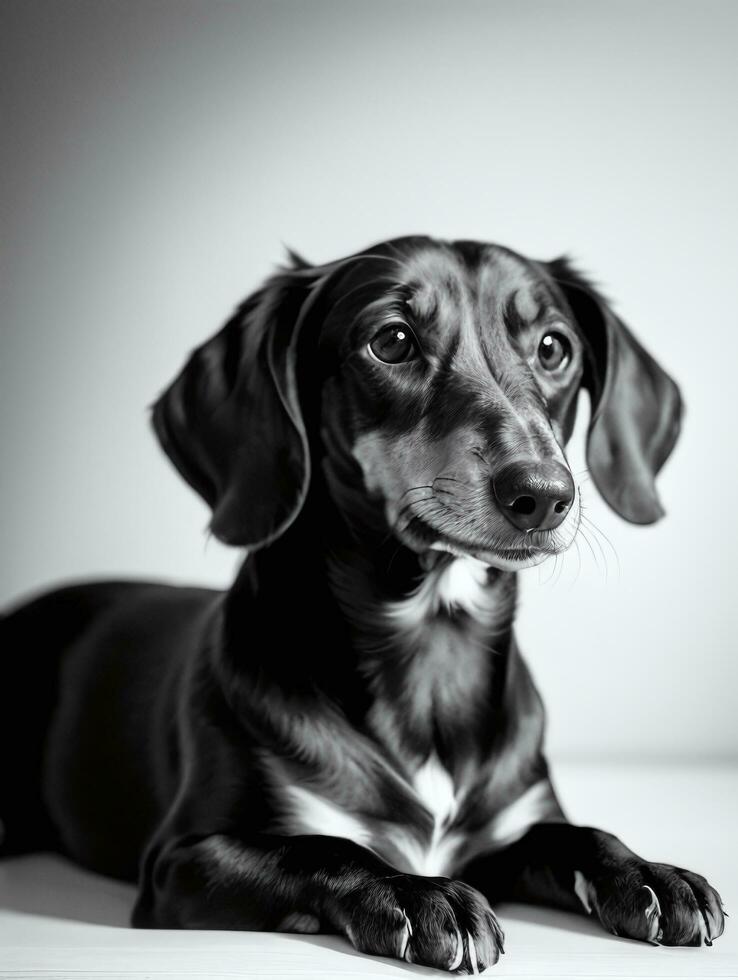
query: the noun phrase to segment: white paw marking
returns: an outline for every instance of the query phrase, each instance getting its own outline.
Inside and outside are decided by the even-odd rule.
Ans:
[[[471,965],[471,971],[474,975],[479,973],[478,962],[476,950],[473,938],[469,932],[467,932],[467,939],[470,963]]]

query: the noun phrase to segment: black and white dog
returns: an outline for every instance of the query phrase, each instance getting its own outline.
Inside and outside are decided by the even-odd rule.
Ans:
[[[14,611],[3,621],[4,854],[53,845],[91,869],[139,882],[135,926],[340,932],[360,950],[465,973],[497,961],[503,936],[489,903],[509,898],[588,912],[615,934],[670,945],[708,944],[724,930],[720,897],[704,878],[679,868],[645,861],[607,832],[567,823],[552,788],[542,748],[544,710],[513,637],[517,571],[569,548],[580,524],[579,494],[564,454],[581,386],[587,387],[592,407],[587,456],[593,481],[612,508],[629,521],[648,524],[663,515],[653,482],[679,434],[680,397],[676,386],[589,284],[566,261],[534,262],[498,246],[410,236],[318,268],[297,258],[248,298],[222,330],[198,349],[153,409],[155,432],[181,475],[212,507],[212,533],[249,553],[229,592],[129,582],[80,585],[52,592]]]

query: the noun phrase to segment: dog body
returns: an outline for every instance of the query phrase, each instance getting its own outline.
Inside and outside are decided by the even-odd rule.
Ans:
[[[495,246],[409,237],[317,269],[297,260],[244,304],[219,334],[200,348],[154,408],[156,434],[181,474],[211,504],[215,535],[250,551],[228,593],[135,583],[77,586],[51,593],[16,611],[4,623],[12,699],[34,694],[7,784],[13,790],[3,809],[7,852],[52,843],[93,869],[140,882],[134,925],[342,931],[361,950],[468,973],[497,961],[503,937],[488,902],[511,897],[592,913],[617,934],[677,945],[709,942],[723,930],[718,894],[699,875],[641,860],[608,833],[567,823],[551,785],[543,752],[543,708],[514,638],[516,572],[570,546],[579,525],[579,496],[564,455],[582,385],[593,402],[587,456],[594,481],[611,506],[631,521],[646,523],[661,516],[653,481],[679,431],[677,388],[589,285],[566,262],[536,263]]]

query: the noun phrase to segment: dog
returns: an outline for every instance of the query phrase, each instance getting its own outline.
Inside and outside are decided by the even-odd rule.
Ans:
[[[132,582],[75,585],[51,592],[15,610],[3,620],[6,771],[4,854],[52,846],[94,871],[139,882],[132,922],[136,926],[341,933],[360,951],[465,974],[493,965],[503,950],[503,935],[491,905],[512,898],[592,915],[613,935],[673,946],[710,944],[725,928],[720,896],[701,875],[640,858],[610,833],[568,823],[555,794],[543,754],[543,706],[515,642],[516,572],[565,551],[576,538],[581,498],[565,455],[582,386],[592,402],[586,453],[592,480],[608,504],[627,521],[645,525],[663,516],[654,481],[679,435],[681,399],[676,385],[569,260],[533,261],[498,245],[415,237],[388,241],[339,261],[314,267],[295,254],[199,349],[153,407],[153,428],[175,468],[212,509],[211,532],[224,543],[247,550],[244,563],[228,592]]]

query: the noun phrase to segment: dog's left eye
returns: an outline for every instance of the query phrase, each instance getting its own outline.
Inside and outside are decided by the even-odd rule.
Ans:
[[[371,353],[377,360],[390,364],[395,364],[411,360],[417,356],[418,350],[414,337],[409,328],[402,324],[393,324],[385,327],[377,333],[368,345]]]
[[[571,359],[572,351],[570,342],[563,334],[555,332],[549,332],[541,339],[538,349],[538,358],[543,368],[548,371],[555,371],[567,365]]]

